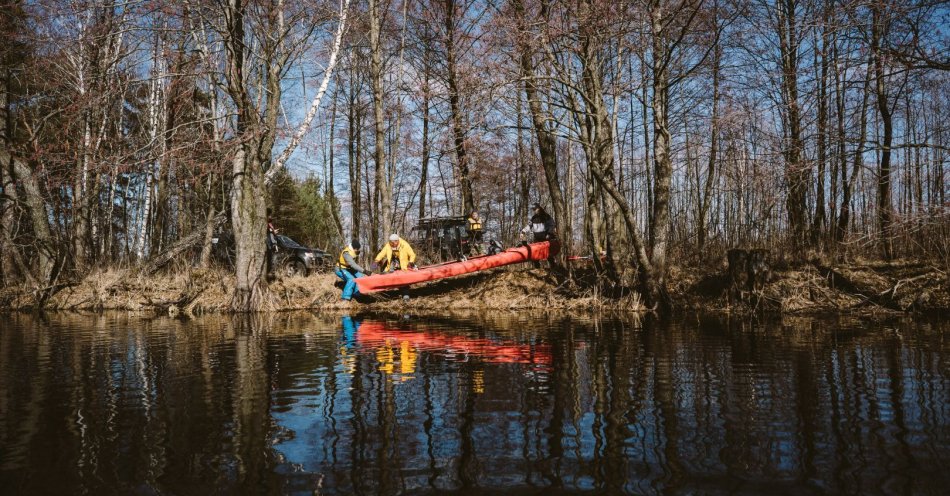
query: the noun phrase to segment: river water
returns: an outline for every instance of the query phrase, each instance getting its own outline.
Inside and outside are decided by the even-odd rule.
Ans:
[[[120,314],[88,315],[0,315],[0,494],[408,494],[455,493],[804,494],[823,493],[946,494],[950,473],[950,322],[934,320],[871,322],[845,318],[750,321],[682,316],[662,325],[630,319],[525,314],[478,316],[454,319],[293,314],[264,317],[141,318]]]

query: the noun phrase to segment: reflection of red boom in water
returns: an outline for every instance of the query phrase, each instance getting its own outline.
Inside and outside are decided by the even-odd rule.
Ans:
[[[539,261],[548,259],[550,255],[556,254],[559,247],[557,242],[544,241],[511,248],[501,253],[471,258],[464,261],[447,263],[425,267],[418,270],[398,271],[390,273],[373,275],[356,279],[356,283],[360,292],[365,293],[387,290],[424,282],[436,280],[511,264],[529,261]]]
[[[488,339],[467,337],[436,332],[406,331],[388,328],[384,322],[364,321],[357,330],[357,342],[365,346],[376,347],[391,343],[406,343],[420,350],[441,350],[460,353],[478,357],[489,363],[517,363],[550,366],[552,359],[549,345],[531,345],[507,343],[499,343]]]

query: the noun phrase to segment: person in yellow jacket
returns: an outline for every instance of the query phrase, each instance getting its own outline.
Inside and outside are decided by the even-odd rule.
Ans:
[[[334,271],[337,276],[344,282],[344,288],[341,296],[343,300],[348,301],[356,294],[359,293],[355,279],[373,274],[372,272],[362,267],[357,261],[362,246],[358,240],[354,240],[343,249],[340,255],[338,263]]]
[[[467,219],[468,227],[468,246],[470,255],[480,255],[481,253],[482,234],[483,234],[482,222],[477,211],[472,211]]]
[[[389,238],[389,242],[385,245],[375,257],[375,261],[379,264],[386,263],[383,272],[391,272],[397,270],[407,270],[415,268],[415,263],[416,255],[409,243],[402,239],[396,234],[392,234]]]

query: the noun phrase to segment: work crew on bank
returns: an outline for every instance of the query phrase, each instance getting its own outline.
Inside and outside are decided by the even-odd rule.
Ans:
[[[372,271],[361,266],[358,261],[361,250],[361,244],[358,240],[354,240],[341,251],[335,273],[344,283],[343,291],[341,296],[343,300],[350,301],[355,294],[359,293],[356,280],[361,277],[372,275]],[[388,242],[375,257],[376,264],[383,267],[382,272],[386,273],[398,270],[409,270],[415,268],[416,255],[410,244],[395,234],[391,234]]]
[[[410,270],[415,269],[416,254],[409,243],[394,233],[374,258],[377,267],[382,267],[382,273],[389,273],[399,270]],[[373,273],[364,268],[357,262],[361,246],[358,240],[354,240],[342,250],[335,273],[344,283],[342,299],[348,301],[359,292],[355,281],[359,278]],[[555,221],[540,204],[534,203],[532,217],[521,233],[523,239],[530,233],[533,242],[557,239]],[[472,211],[467,219],[468,229],[471,242],[476,245],[481,241],[482,225],[477,211]]]

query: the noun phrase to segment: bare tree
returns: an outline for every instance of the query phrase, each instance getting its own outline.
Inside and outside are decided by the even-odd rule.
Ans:
[[[227,90],[235,110],[234,128],[236,145],[232,153],[231,220],[236,246],[236,284],[232,305],[235,310],[257,310],[264,306],[265,277],[267,257],[265,244],[267,219],[266,212],[265,168],[271,167],[273,149],[277,136],[282,93],[281,83],[292,59],[299,54],[303,41],[310,37],[315,26],[307,9],[287,10],[282,0],[258,6],[241,0],[231,0],[221,6],[224,23],[222,33],[225,49]],[[343,30],[342,24],[338,30],[331,61],[335,61]],[[260,68],[247,65],[247,60],[261,60]],[[332,69],[332,64],[324,77],[328,82]],[[257,53],[248,52],[253,45],[259,48]],[[312,108],[319,105],[321,90]],[[246,26],[251,26],[251,32],[247,32]],[[309,118],[304,125],[309,127]]]

